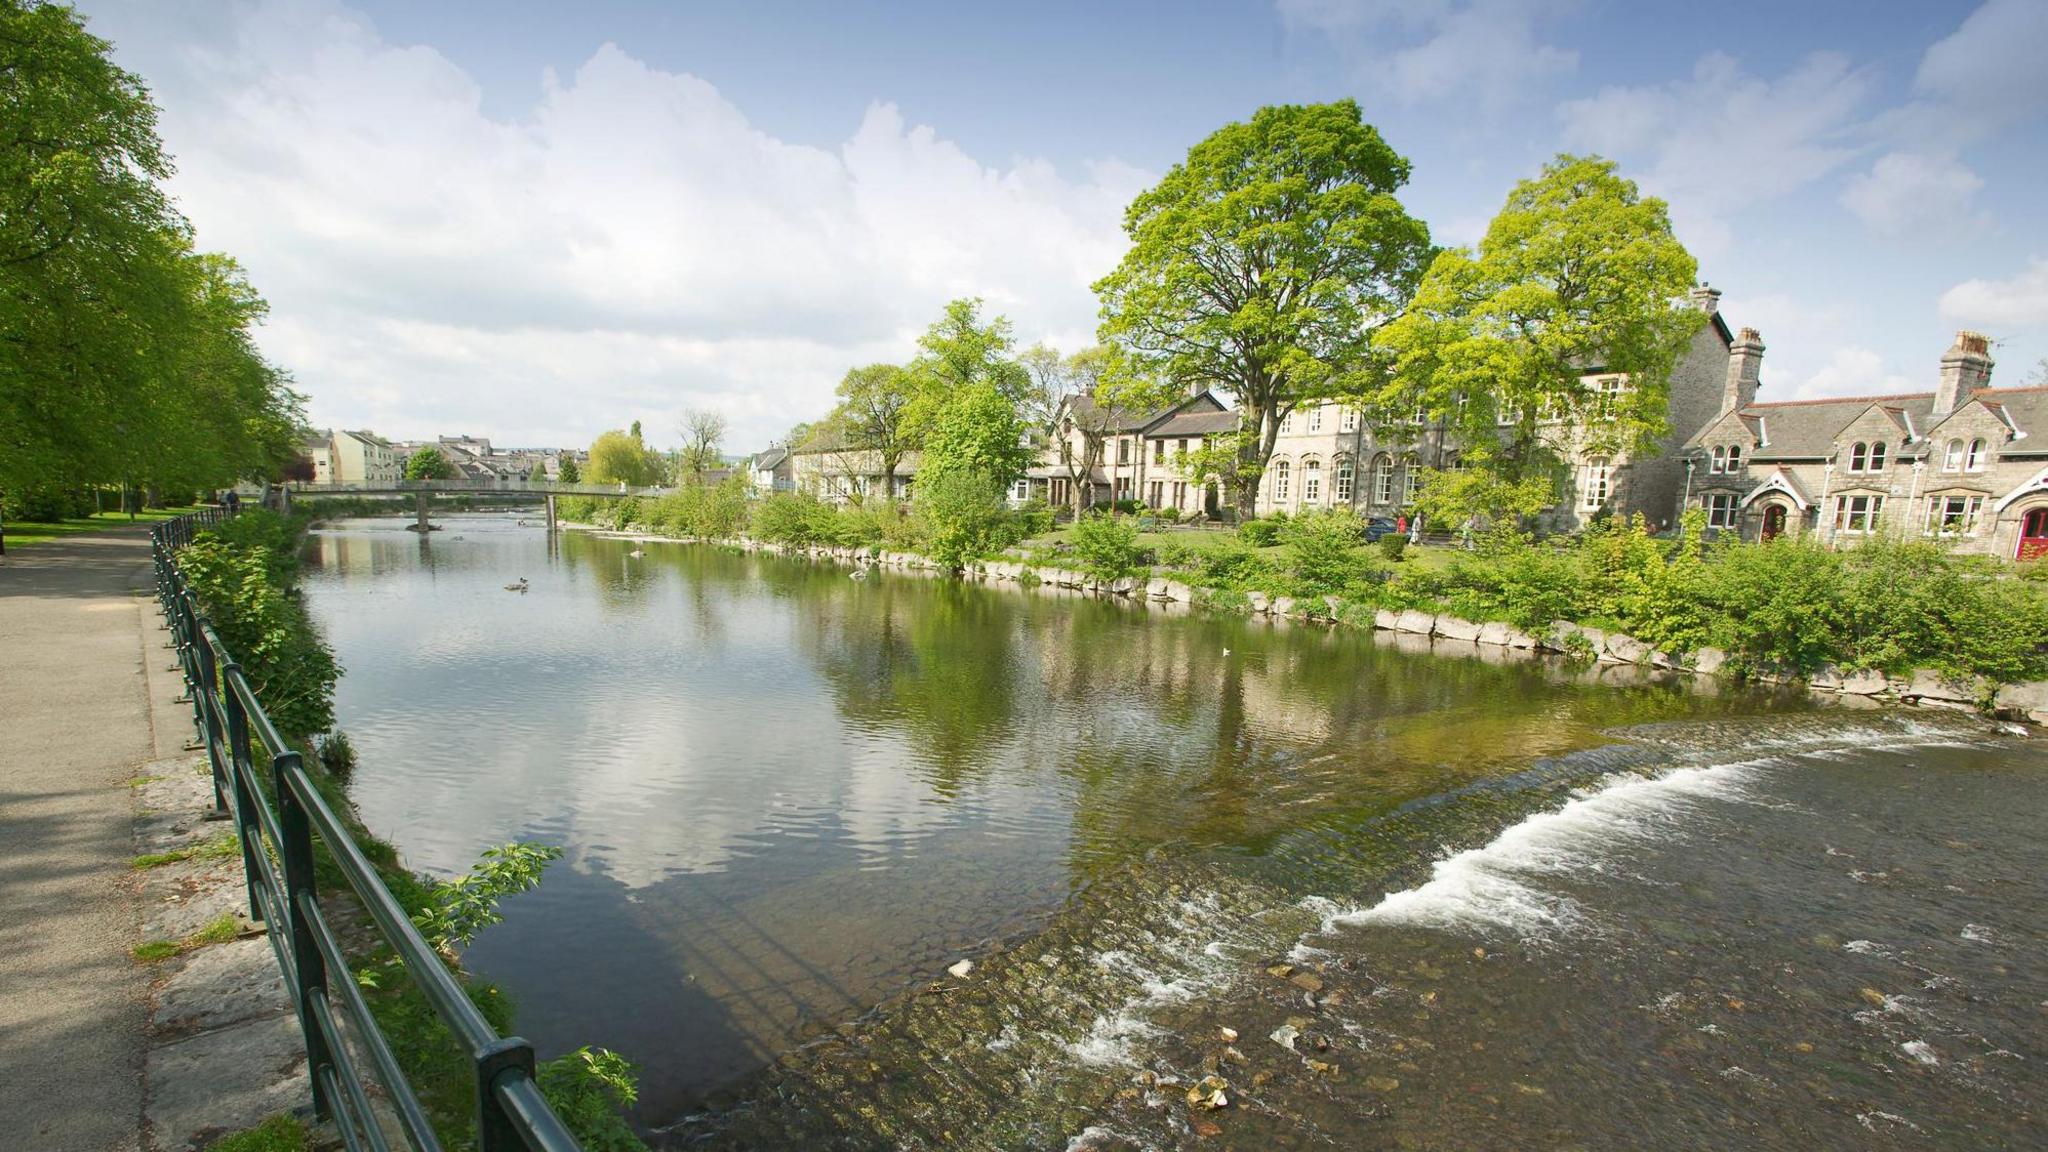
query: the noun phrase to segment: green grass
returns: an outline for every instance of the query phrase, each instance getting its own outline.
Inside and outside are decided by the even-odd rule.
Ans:
[[[204,841],[161,852],[141,855],[134,858],[130,866],[137,871],[190,859],[221,860],[232,858],[239,854],[240,844],[237,836],[232,833],[222,833]]]
[[[136,960],[146,963],[157,963],[208,945],[233,941],[241,932],[241,921],[231,913],[225,913],[197,931],[179,940],[163,940],[149,941],[135,947],[132,952]]]
[[[108,512],[51,522],[25,521],[7,521],[4,525],[6,547],[10,549],[103,530],[124,524],[162,521],[194,511],[193,507],[148,509],[132,516],[126,513]]]
[[[256,1127],[227,1135],[209,1145],[209,1152],[305,1152],[309,1147],[307,1130],[302,1122],[290,1115],[272,1116]]]

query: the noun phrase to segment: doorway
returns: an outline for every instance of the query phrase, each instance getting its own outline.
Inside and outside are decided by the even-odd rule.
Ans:
[[[1783,504],[1772,503],[1766,506],[1762,522],[1761,539],[1767,542],[1775,539],[1784,534],[1787,520],[1787,510]]]
[[[2025,512],[2022,521],[2022,528],[2016,558],[2024,562],[2048,556],[2048,507],[2038,507]]]

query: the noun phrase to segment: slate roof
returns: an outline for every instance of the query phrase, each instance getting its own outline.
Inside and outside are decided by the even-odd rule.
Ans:
[[[752,469],[762,471],[771,470],[782,464],[789,456],[789,450],[784,447],[774,447],[756,454],[752,459]]]
[[[1235,431],[1239,423],[1239,414],[1232,410],[1210,412],[1190,412],[1174,415],[1147,434],[1154,437],[1167,438],[1182,436],[1212,435]]]

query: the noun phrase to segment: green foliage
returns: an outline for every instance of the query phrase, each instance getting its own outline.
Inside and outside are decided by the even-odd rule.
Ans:
[[[926,554],[945,569],[956,570],[970,560],[997,552],[1019,539],[1015,521],[1003,504],[1004,486],[988,473],[969,469],[950,469],[933,474],[920,473],[914,510],[926,547]]]
[[[1293,590],[1297,595],[1318,596],[1343,592],[1365,582],[1375,567],[1359,549],[1363,527],[1356,516],[1347,511],[1334,509],[1303,514],[1287,525],[1284,534],[1294,578]]]
[[[1591,438],[1580,450],[1641,451],[1665,428],[1670,373],[1705,317],[1696,309],[1675,306],[1693,285],[1697,264],[1675,237],[1663,201],[1645,197],[1606,160],[1562,155],[1513,190],[1476,250],[1443,250],[1430,265],[1410,308],[1384,328],[1379,342],[1393,357],[1394,373],[1359,394],[1368,410],[1390,414],[1422,410],[1431,421],[1454,429],[1471,448],[1466,466],[1509,486],[1496,492],[1474,478],[1443,494],[1448,505],[1437,515],[1501,514],[1489,505],[1526,507],[1513,484],[1551,477],[1563,449],[1546,417],[1566,415]],[[1588,366],[1630,377],[1628,390],[1610,396],[1581,378]]]
[[[1102,582],[1112,582],[1136,575],[1143,556],[1137,544],[1138,531],[1131,521],[1097,514],[1082,516],[1074,525],[1072,536],[1074,552],[1082,571]]]
[[[1020,539],[1026,539],[1052,532],[1055,526],[1056,513],[1044,499],[1034,496],[1017,508],[1014,513]]]
[[[275,476],[293,455],[302,406],[286,375],[263,359],[252,336],[267,307],[231,258],[194,251],[191,229],[161,188],[173,168],[156,134],[156,110],[141,79],[113,64],[110,45],[86,32],[83,19],[67,5],[0,3],[0,123],[8,127],[0,151],[0,348],[0,491],[123,481],[166,490],[212,488],[246,475]]]
[[[455,467],[436,446],[424,446],[408,457],[405,468],[405,479],[418,481],[452,479],[455,475]]]
[[[479,931],[503,919],[496,905],[505,897],[535,888],[547,866],[562,855],[560,847],[527,843],[513,843],[485,850],[469,874],[433,886],[431,904],[412,916],[424,937],[442,951],[471,943]]]
[[[1404,557],[1408,544],[1408,536],[1400,532],[1390,532],[1377,539],[1376,545],[1383,558],[1390,563],[1399,563]]]
[[[581,483],[581,470],[577,462],[574,458],[565,454],[559,459],[557,480],[561,483],[572,484]]]
[[[751,534],[758,539],[793,547],[806,547],[828,542],[832,536],[832,509],[814,496],[801,492],[775,492],[761,499],[753,509],[750,521]]]
[[[919,487],[951,474],[973,474],[983,476],[998,489],[1006,489],[1030,466],[1032,455],[1025,428],[1012,401],[990,384],[973,384],[954,391],[936,411],[926,435],[919,468]]]
[[[288,519],[254,508],[199,536],[177,554],[179,566],[220,638],[236,658],[271,719],[286,736],[299,737],[333,728],[332,693],[340,669],[299,601],[285,594],[297,563],[296,543],[305,521],[303,516]]]
[[[1395,195],[1411,168],[1361,117],[1357,103],[1347,100],[1328,104],[1260,108],[1248,122],[1228,124],[1194,146],[1185,160],[1128,206],[1123,227],[1133,243],[1117,268],[1094,286],[1101,301],[1101,337],[1121,347],[1151,378],[1225,388],[1237,397],[1247,425],[1235,467],[1214,470],[1233,485],[1240,515],[1250,516],[1258,478],[1283,414],[1302,401],[1357,388],[1353,378],[1372,364],[1371,332],[1404,308],[1432,251],[1426,226],[1408,214]]]
[[[1263,520],[1248,520],[1240,524],[1237,529],[1237,537],[1245,544],[1256,548],[1272,546],[1277,543],[1283,522],[1270,519]]]
[[[615,430],[604,432],[593,442],[588,455],[588,466],[584,471],[590,483],[614,484],[624,483],[631,487],[648,486],[659,482],[663,469],[659,456],[646,447],[637,433],[637,422],[633,433]]]
[[[538,1066],[536,1080],[540,1090],[586,1152],[645,1152],[646,1146],[620,1116],[620,1109],[633,1107],[637,1100],[637,1069],[622,1056],[604,1049],[584,1047]]]
[[[228,1134],[207,1145],[208,1152],[305,1152],[309,1145],[309,1134],[303,1122],[294,1116],[286,1114],[268,1118],[256,1127]]]
[[[744,475],[734,474],[717,485],[689,484],[656,499],[640,501],[636,521],[650,530],[670,535],[717,539],[733,538],[746,528],[750,511],[748,486]]]
[[[345,731],[337,730],[316,740],[315,745],[316,756],[321,766],[334,777],[345,780],[351,775],[356,764],[357,754]]]
[[[913,410],[923,381],[916,373],[895,365],[875,364],[849,370],[838,387],[839,402],[826,422],[825,434],[839,439],[848,449],[873,453],[879,470],[892,485],[902,458],[921,443],[922,429]]]
[[[1850,616],[1844,597],[1842,558],[1805,539],[1782,538],[1765,545],[1731,548],[1717,559],[1711,593],[1719,610],[1715,636],[1740,665],[1808,672],[1844,654],[1842,641],[1848,636]]]

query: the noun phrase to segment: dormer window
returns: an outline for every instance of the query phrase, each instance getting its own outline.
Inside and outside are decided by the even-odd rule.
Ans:
[[[1867,470],[1873,472],[1881,471],[1885,468],[1887,449],[1886,443],[1882,441],[1870,443]]]
[[[1867,457],[1867,445],[1863,442],[1856,442],[1852,447],[1848,469],[1852,472],[1862,472],[1866,469]]]
[[[1727,450],[1722,446],[1713,447],[1709,471],[1713,474],[1719,474],[1725,472]]]
[[[1966,452],[1965,469],[1970,472],[1982,472],[1985,466],[1986,442],[1981,438],[1977,438],[1970,441]]]
[[[1733,473],[1740,472],[1742,464],[1742,447],[1738,444],[1732,444],[1727,447],[1726,471]]]
[[[1946,445],[1943,458],[1942,471],[1947,472],[1958,472],[1962,470],[1964,458],[1964,443],[1959,439],[1951,439]]]

